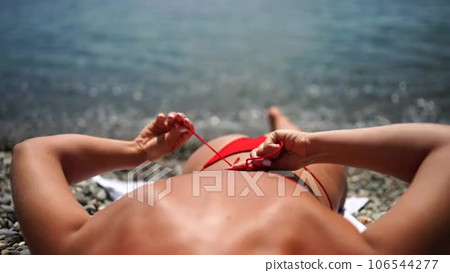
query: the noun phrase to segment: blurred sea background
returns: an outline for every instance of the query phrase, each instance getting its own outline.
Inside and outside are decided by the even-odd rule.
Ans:
[[[321,130],[358,127],[403,122],[433,122],[449,124],[450,118],[450,2],[446,0],[419,1],[295,0],[78,0],[0,0],[0,145],[11,145],[25,138],[58,133],[80,133],[119,138],[130,138],[136,135],[141,127],[159,112],[184,111],[195,123],[199,132],[208,138],[234,132],[256,135],[268,131],[264,116],[269,105],[277,105],[300,126],[307,130]]]

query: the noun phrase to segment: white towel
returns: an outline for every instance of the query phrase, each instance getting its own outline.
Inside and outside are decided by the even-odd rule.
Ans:
[[[359,232],[362,232],[366,230],[366,226],[364,225],[355,218],[352,214],[358,211],[362,208],[368,203],[369,199],[370,198],[364,197],[348,197],[345,202],[344,207],[343,217],[346,219],[356,227]]]
[[[353,225],[354,225],[359,232],[363,232],[366,228],[363,224],[358,221],[352,214],[358,211],[366,205],[370,198],[364,197],[347,197],[344,207],[343,216],[346,219]],[[114,179],[107,179],[100,176],[94,176],[92,180],[102,186],[109,194],[115,201],[120,198],[129,192],[133,190],[133,187],[128,187],[126,182]]]

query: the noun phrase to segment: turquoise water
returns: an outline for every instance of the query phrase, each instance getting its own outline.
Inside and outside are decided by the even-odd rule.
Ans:
[[[278,105],[299,125],[309,130],[345,128],[401,122],[429,122],[450,123],[450,4],[447,0],[421,1],[368,1],[228,0],[171,0],[91,1],[69,0],[21,1],[0,1],[0,140],[13,142],[27,137],[66,132],[74,132],[123,138],[133,136],[148,119],[160,111],[184,111],[196,122],[198,130],[207,137],[235,131],[258,135],[266,130],[265,111],[269,105]]]

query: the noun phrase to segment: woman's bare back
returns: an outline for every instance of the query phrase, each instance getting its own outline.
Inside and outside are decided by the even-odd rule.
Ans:
[[[371,250],[363,243],[361,237],[354,227],[340,216],[334,213],[324,206],[303,187],[288,179],[284,180],[286,191],[280,192],[278,175],[269,174],[264,172],[244,173],[229,171],[217,171],[178,176],[166,181],[157,182],[153,190],[147,186],[139,189],[96,214],[74,237],[69,252],[78,253],[115,253],[130,254],[134,253],[161,254],[177,253],[182,254],[260,254],[367,253]],[[172,191],[159,201],[157,196],[166,190],[170,182]]]

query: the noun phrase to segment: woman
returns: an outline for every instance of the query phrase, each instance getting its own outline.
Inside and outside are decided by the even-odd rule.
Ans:
[[[182,113],[159,114],[155,120],[145,127],[134,141],[122,141],[78,135],[61,135],[31,139],[19,144],[14,148],[12,176],[13,195],[17,216],[31,253],[135,254],[232,254],[236,253],[271,254],[330,254],[359,253],[408,254],[449,253],[449,195],[450,171],[447,167],[450,153],[450,126],[423,124],[408,124],[362,129],[308,133],[302,132],[275,108],[270,108],[269,117],[273,132],[265,138],[249,139],[241,135],[229,135],[212,140],[209,144],[223,154],[229,162],[237,162],[233,168],[246,171],[225,170],[230,167],[205,146],[200,147],[186,162],[184,174],[155,184],[151,197],[170,189],[170,193],[150,206],[149,195],[138,201],[135,195],[124,197],[91,217],[79,205],[69,189],[68,185],[107,171],[133,168],[147,160],[155,160],[179,148],[192,136],[193,124]],[[361,234],[336,212],[344,203],[346,190],[345,176],[341,166],[332,164],[352,165],[389,174],[412,183],[410,189],[388,213]],[[293,171],[294,175],[268,172],[269,169]],[[149,190],[149,185],[137,190]]]

